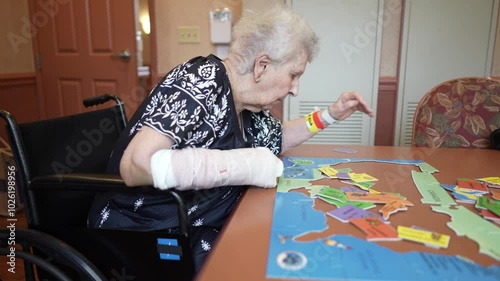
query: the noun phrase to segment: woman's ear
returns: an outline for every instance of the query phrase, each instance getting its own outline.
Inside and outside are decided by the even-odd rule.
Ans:
[[[265,71],[268,65],[270,65],[271,61],[268,55],[263,53],[262,53],[256,58],[254,66],[254,80],[257,84],[260,81],[261,77]]]

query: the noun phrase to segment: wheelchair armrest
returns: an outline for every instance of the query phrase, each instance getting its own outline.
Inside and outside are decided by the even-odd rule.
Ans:
[[[65,190],[70,189],[80,191],[107,192],[135,192],[158,193],[165,192],[150,186],[131,187],[126,186],[122,178],[119,175],[83,173],[67,173],[65,174],[51,175],[39,176],[32,179],[30,183],[32,188],[55,189],[61,189]]]
[[[173,197],[177,202],[178,212],[179,226],[181,233],[187,237],[189,229],[189,223],[186,204],[184,200],[177,190],[172,189],[164,190],[157,189],[152,186],[146,186],[132,187],[126,186],[122,178],[119,175],[82,173],[65,173],[67,174],[41,176],[33,178],[30,182],[30,187],[33,191],[48,190],[82,191],[89,192],[117,192],[126,193],[131,192],[138,193],[161,194],[167,194]]]

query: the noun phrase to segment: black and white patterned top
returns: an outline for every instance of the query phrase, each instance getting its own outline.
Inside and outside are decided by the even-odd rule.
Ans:
[[[149,126],[160,133],[172,138],[175,142],[173,149],[180,149],[188,147],[197,147],[226,150],[247,147],[267,147],[276,155],[280,155],[282,140],[282,124],[265,110],[258,113],[246,111],[242,113],[244,128],[244,133],[239,129],[230,83],[224,66],[216,56],[211,55],[207,57],[197,57],[177,66],[164,77],[140,106],[130,121],[115,148],[108,167],[110,173],[119,174],[119,163],[125,149],[133,137],[142,126]],[[89,216],[89,227],[116,228],[149,230],[172,229],[178,227],[176,203],[168,196],[137,194],[118,194],[108,193],[97,196]],[[243,190],[242,186],[227,186],[203,190],[190,190],[181,192],[187,204],[191,225],[220,229],[233,209]]]

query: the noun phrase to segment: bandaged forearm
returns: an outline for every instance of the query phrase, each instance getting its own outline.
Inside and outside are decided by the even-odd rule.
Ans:
[[[258,148],[245,148],[229,150],[222,150],[199,148],[188,148],[176,150],[164,149],[158,151],[151,157],[151,170],[154,186],[160,189],[176,188],[180,190],[197,189],[204,189],[221,186],[235,185],[253,185],[263,187],[276,187],[277,179],[283,172],[283,163],[267,148],[260,147]]]

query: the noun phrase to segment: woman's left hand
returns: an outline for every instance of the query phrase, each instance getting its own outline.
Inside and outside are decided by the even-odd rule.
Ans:
[[[358,92],[343,92],[337,101],[329,106],[328,109],[329,114],[335,119],[339,121],[345,119],[355,112],[358,111],[365,113],[371,117],[375,116],[371,108],[364,99]]]

